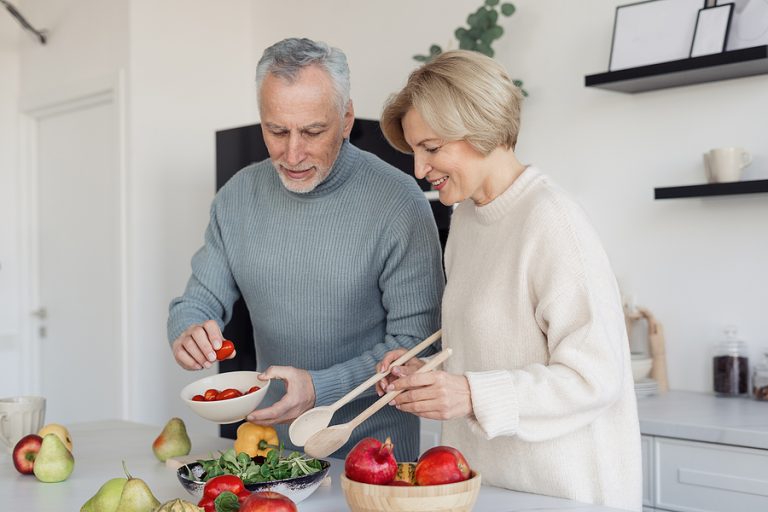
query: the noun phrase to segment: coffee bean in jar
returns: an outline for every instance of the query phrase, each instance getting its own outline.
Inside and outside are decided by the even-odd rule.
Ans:
[[[713,388],[715,393],[724,396],[737,396],[749,394],[749,368],[746,343],[738,339],[736,328],[730,327],[725,330],[725,339],[717,346],[713,361]]]
[[[753,397],[758,400],[764,401],[768,401],[768,347],[763,352],[763,357],[761,362],[755,366],[752,378]]]

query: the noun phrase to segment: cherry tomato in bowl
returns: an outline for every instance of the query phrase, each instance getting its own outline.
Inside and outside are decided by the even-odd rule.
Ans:
[[[238,397],[243,396],[242,392],[236,389],[232,388],[228,388],[219,392],[214,400],[220,401],[218,400],[225,400]]]

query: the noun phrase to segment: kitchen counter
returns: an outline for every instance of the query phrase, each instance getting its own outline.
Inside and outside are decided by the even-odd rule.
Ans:
[[[755,400],[751,398],[719,397],[713,394],[679,391],[671,391],[664,394],[638,399],[641,434],[764,449],[768,449],[768,402]]]
[[[75,463],[74,471],[68,480],[58,483],[44,483],[37,481],[33,475],[21,475],[14,469],[10,454],[0,455],[0,494],[3,498],[3,510],[16,511],[27,510],[35,512],[76,512],[108,479],[123,476],[121,463],[123,459],[131,475],[145,481],[158,499],[162,502],[178,497],[191,499],[178,482],[174,471],[154,457],[150,446],[163,427],[119,421],[104,421],[71,425],[69,429],[73,440]],[[617,509],[579,503],[567,500],[511,491],[483,485],[474,510],[485,512],[515,512],[534,511],[609,512]],[[339,476],[343,468],[343,460],[332,460],[330,485],[324,485],[298,506],[300,512],[338,512],[347,508],[339,482]],[[231,440],[214,437],[192,436],[193,454],[204,455],[231,447]]]

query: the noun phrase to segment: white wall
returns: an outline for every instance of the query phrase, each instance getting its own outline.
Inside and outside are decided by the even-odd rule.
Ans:
[[[20,346],[18,337],[19,327],[19,250],[17,232],[17,218],[16,198],[18,194],[17,165],[18,115],[17,108],[19,88],[19,52],[18,48],[20,32],[14,20],[9,16],[0,16],[0,91],[0,397],[20,394],[22,389],[19,371]]]
[[[347,51],[352,71],[352,92],[358,117],[377,118],[384,99],[402,85],[416,64],[410,56],[426,51],[430,43],[449,44],[454,29],[480,4],[478,0],[358,2],[351,0],[227,1],[71,0],[56,2],[27,2],[21,5],[35,24],[52,30],[51,46],[44,48],[24,37],[21,53],[21,90],[23,95],[127,69],[129,244],[129,381],[132,398],[127,407],[128,418],[160,424],[175,414],[187,419],[192,430],[214,429],[194,419],[177,398],[182,385],[201,375],[181,371],[172,361],[164,333],[168,301],[184,289],[191,255],[200,245],[214,188],[214,131],[257,120],[253,80],[255,64],[264,47],[286,36],[306,36],[324,40]],[[768,274],[761,264],[768,249],[768,206],[763,195],[653,202],[653,187],[703,182],[700,152],[714,146],[739,143],[755,153],[749,177],[768,177],[763,129],[768,107],[768,75],[629,96],[583,88],[584,75],[607,69],[614,9],[620,0],[519,0],[517,14],[501,21],[508,32],[496,45],[498,59],[525,82],[531,96],[525,107],[519,152],[525,161],[536,163],[570,190],[589,212],[602,237],[624,287],[659,317],[666,329],[672,387],[708,391],[710,349],[724,323],[737,323],[756,355],[759,344],[768,344],[761,306],[767,303]],[[5,149],[12,146],[0,139],[0,181],[9,179],[3,169],[14,165]],[[0,134],[10,129],[6,114],[16,108],[0,95]],[[0,73],[14,68],[12,55],[8,61],[4,36],[0,36]],[[19,343],[0,340],[13,349],[2,353],[2,365],[12,360]],[[0,188],[5,208],[15,212],[19,205]],[[10,236],[0,233],[0,258]],[[14,380],[0,375],[0,389]]]
[[[177,397],[184,385],[210,372],[187,372],[174,363],[166,338],[166,322],[169,300],[182,293],[189,275],[191,256],[202,244],[210,204],[215,191],[215,130],[253,123],[255,118],[254,68],[250,1],[231,0],[224,3],[199,0],[133,0],[130,11],[130,182],[129,186],[130,242],[131,351],[130,357],[132,401],[129,405],[129,417],[162,425],[171,416],[182,416],[190,430],[216,431],[211,424],[196,417]]]

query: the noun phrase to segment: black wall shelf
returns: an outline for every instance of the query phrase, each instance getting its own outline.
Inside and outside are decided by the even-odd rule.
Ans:
[[[758,180],[707,184],[671,187],[654,188],[654,199],[665,199],[730,195],[760,193],[764,193],[768,192],[768,179]]]
[[[719,53],[621,70],[589,75],[585,77],[585,86],[627,93],[635,93],[707,82],[764,74],[768,73],[768,45],[764,45]]]

